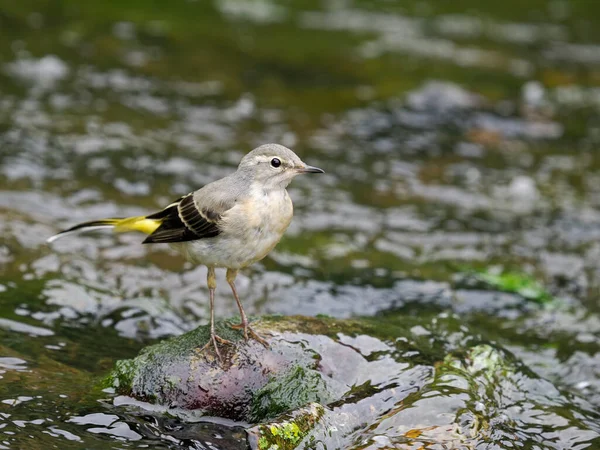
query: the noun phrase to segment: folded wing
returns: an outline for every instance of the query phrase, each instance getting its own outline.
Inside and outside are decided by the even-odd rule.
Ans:
[[[193,194],[188,194],[161,211],[146,217],[149,219],[156,219],[161,220],[161,225],[142,242],[145,243],[170,243],[183,242],[212,237],[214,237],[220,234],[219,223],[221,219],[221,214],[213,210],[206,208],[199,208],[195,203]]]

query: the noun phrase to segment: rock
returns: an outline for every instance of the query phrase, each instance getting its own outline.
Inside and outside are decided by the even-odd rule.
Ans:
[[[188,333],[146,348],[133,360],[118,361],[114,370],[105,381],[105,385],[114,387],[117,393],[131,396],[137,399],[175,409],[200,410],[207,415],[256,423],[313,402],[326,404],[341,397],[350,388],[344,376],[332,376],[341,361],[333,361],[332,355],[347,352],[347,348],[324,334],[341,328],[337,323],[344,323],[343,328],[359,327],[351,321],[338,321],[331,319],[301,318],[282,319],[271,317],[251,324],[257,332],[267,337],[272,348],[267,349],[255,341],[244,342],[239,332],[231,329],[226,321],[219,322],[216,327],[218,335],[235,342],[236,346],[222,346],[223,364],[219,363],[211,348],[201,351],[208,339],[208,327],[200,327]]]
[[[547,448],[543,445],[550,437],[557,448],[572,448],[580,444],[600,444],[599,415],[588,402],[540,377],[524,366],[513,354],[499,346],[481,341],[458,316],[422,310],[419,315],[391,315],[352,320],[343,320],[321,317],[266,317],[252,323],[255,330],[268,338],[272,348],[266,349],[254,341],[244,342],[239,332],[229,329],[227,321],[220,321],[217,328],[220,336],[237,341],[235,346],[223,347],[224,365],[218,364],[212,351],[199,352],[209,338],[206,326],[146,348],[134,360],[120,361],[105,382],[120,393],[161,406],[170,415],[188,421],[198,417],[180,412],[194,410],[200,414],[232,419],[245,426],[249,445],[254,450],[285,450],[315,448],[373,449],[378,448],[474,448],[491,444],[500,449],[514,448],[513,441],[523,446]],[[548,433],[538,432],[543,424]]]
[[[302,440],[307,437],[324,414],[325,410],[323,406],[317,403],[313,403],[281,418],[276,422],[258,425],[248,430],[248,439],[252,449],[266,450],[273,449],[282,450],[295,449]]]

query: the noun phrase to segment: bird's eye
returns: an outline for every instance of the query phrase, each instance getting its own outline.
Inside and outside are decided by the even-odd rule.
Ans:
[[[281,163],[280,159],[276,158],[273,158],[271,161],[271,165],[276,168],[280,167]]]

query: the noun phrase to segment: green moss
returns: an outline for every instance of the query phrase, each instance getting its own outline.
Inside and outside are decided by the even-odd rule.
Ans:
[[[283,422],[285,423],[271,425],[269,429],[272,435],[276,437],[280,437],[292,444],[296,444],[300,440],[301,436],[300,429],[296,423],[290,422]]]
[[[193,330],[172,339],[162,341],[155,345],[146,348],[140,353],[140,357],[143,356],[147,358],[162,358],[166,355],[179,354],[184,354],[204,345],[208,342],[210,330],[208,326],[200,326]],[[237,330],[232,329],[230,325],[235,322],[232,320],[221,320],[215,323],[215,329],[217,334],[223,338],[234,342],[242,339],[243,335]]]
[[[518,294],[524,298],[533,301],[544,304],[551,302],[555,299],[545,288],[542,284],[530,275],[518,272],[511,271],[503,272],[497,272],[490,269],[487,269],[476,274],[476,278],[496,288],[506,292],[510,292]]]
[[[255,393],[251,407],[250,418],[251,422],[258,422],[275,417],[281,414],[314,402],[326,404],[335,399],[332,390],[322,375],[318,371],[299,366],[296,366],[283,376],[279,375],[275,377],[261,389]]]
[[[258,445],[259,449],[267,449],[269,445],[267,438],[265,436],[261,436],[258,442]]]
[[[100,384],[102,388],[106,388],[110,387],[115,388],[116,392],[125,393],[130,392],[132,388],[134,378],[137,372],[138,366],[135,359],[130,360],[120,360],[115,363],[115,367],[111,373],[102,380]]]
[[[384,339],[394,339],[400,335],[404,336],[409,334],[409,330],[412,325],[408,325],[395,321],[389,321],[381,317],[367,317],[356,319],[339,319],[323,315],[319,315],[315,317],[301,316],[274,316],[262,317],[255,328],[259,330],[262,328],[266,330],[274,330],[280,332],[299,332],[326,336],[336,339],[340,333],[350,336],[361,334],[365,334]],[[415,324],[421,323],[415,320]]]
[[[111,373],[101,381],[101,387],[112,387],[120,394],[130,394],[135,388],[135,382],[141,375],[144,379],[144,396],[150,399],[154,397],[150,392],[158,392],[166,388],[173,388],[181,384],[181,377],[174,375],[163,378],[159,376],[154,377],[144,369],[178,359],[184,355],[191,355],[197,349],[202,347],[209,340],[209,326],[201,326],[189,332],[171,339],[165,340],[141,350],[138,356],[133,359],[117,361]],[[231,328],[229,321],[219,321],[216,325],[216,330],[219,335],[234,342],[239,340],[243,337],[240,332]]]
[[[261,450],[290,450],[295,449],[300,442],[307,437],[316,424],[323,415],[325,411],[324,407],[317,403],[313,403],[306,408],[291,416],[283,418],[279,421],[259,426],[259,430],[260,436],[258,440],[258,448]]]

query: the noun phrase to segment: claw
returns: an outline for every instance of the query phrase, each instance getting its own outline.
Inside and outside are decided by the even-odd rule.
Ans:
[[[247,341],[251,338],[257,341],[267,348],[270,347],[269,343],[252,329],[249,325],[249,323],[236,290],[235,283],[235,279],[237,274],[237,270],[228,269],[226,276],[228,282],[230,286],[240,312],[241,322],[240,324],[229,325],[232,328],[238,330],[243,330],[245,340]]]
[[[233,329],[243,330],[244,334],[244,338],[247,342],[251,338],[257,341],[265,347],[268,348],[270,347],[270,344],[262,337],[252,329],[247,322],[245,323],[243,322],[239,324],[233,324],[229,326]]]
[[[220,363],[224,362],[223,361],[218,345],[218,344],[231,345],[235,345],[232,341],[222,338],[215,334],[211,333],[209,341],[204,345],[200,351],[201,353],[205,351],[212,344],[216,355]]]
[[[249,337],[247,328],[248,328],[247,324],[241,323],[239,324],[232,324],[229,326],[233,329],[238,330],[243,330],[244,334],[244,337],[245,341],[248,341]]]

